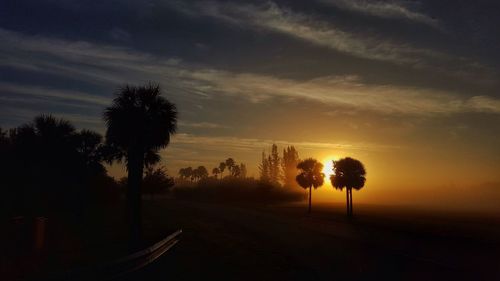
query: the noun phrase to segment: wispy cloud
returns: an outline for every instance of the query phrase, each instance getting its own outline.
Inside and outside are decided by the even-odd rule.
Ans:
[[[361,0],[321,0],[319,1],[336,7],[342,9],[378,17],[392,19],[403,19],[427,25],[436,28],[440,28],[438,20],[415,9],[416,1],[383,1],[377,0],[373,1]]]
[[[405,87],[390,85],[380,85],[366,84],[358,76],[331,76],[321,77],[305,81],[298,81],[253,74],[237,74],[225,71],[205,70],[192,71],[190,76],[195,78],[204,89],[208,89],[212,92],[238,96],[245,96],[254,102],[260,102],[275,97],[317,101],[331,106],[390,114],[406,114],[419,115],[448,114],[464,112],[477,112],[500,113],[499,100],[491,97],[479,96],[474,96],[467,98],[457,96],[450,92],[421,88]]]
[[[180,60],[161,58],[127,49],[110,46],[102,46],[85,42],[72,43],[67,41],[27,36],[12,32],[0,30],[0,37],[3,43],[0,49],[14,54],[8,58],[0,55],[0,66],[19,67],[30,66],[30,70],[66,76],[90,83],[97,82],[116,86],[126,83],[138,83],[150,80],[159,81],[174,99],[191,104],[195,101],[201,103],[206,99],[211,99],[220,95],[241,97],[257,103],[276,98],[291,100],[306,100],[319,102],[331,107],[388,114],[430,115],[470,112],[500,113],[500,100],[487,96],[462,96],[449,92],[426,88],[419,88],[390,85],[368,84],[361,77],[349,75],[345,76],[324,76],[304,81],[299,81],[252,73],[239,73],[186,63]],[[31,95],[89,103],[102,106],[109,102],[109,97],[99,96],[97,92],[92,94],[58,89],[1,83],[0,90],[15,92],[26,96]],[[198,123],[190,125],[200,127],[213,125]],[[12,64],[12,57],[16,58],[16,64]],[[65,50],[60,52],[53,50]],[[29,57],[24,55],[30,53]]]
[[[172,7],[191,16],[206,16],[216,18],[243,27],[253,27],[286,34],[292,37],[303,40],[312,44],[328,48],[357,57],[375,60],[386,61],[401,64],[422,64],[424,59],[434,59],[440,57],[446,58],[447,55],[431,50],[413,47],[409,44],[393,42],[390,40],[366,34],[357,34],[343,29],[315,16],[292,11],[288,8],[279,6],[273,2],[267,2],[261,5],[226,3],[214,1],[200,1],[190,5],[173,1]],[[392,9],[397,10],[395,4],[385,6],[372,4],[367,7],[378,7],[379,11]],[[417,16],[407,11],[408,16]],[[358,6],[362,6],[359,1]],[[353,7],[354,3],[349,5]]]
[[[251,138],[244,138],[221,136],[208,136],[188,134],[176,134],[172,140],[172,144],[176,145],[180,144],[189,145],[194,145],[202,143],[206,146],[215,147],[219,148],[222,147],[233,150],[243,150],[254,151],[257,149],[266,149],[273,144],[275,144],[281,147],[286,146],[293,145],[301,149],[325,149],[350,150],[373,151],[383,151],[396,149],[400,147],[370,143],[336,143],[314,142],[293,142],[281,140],[275,140]]]
[[[191,122],[179,121],[178,124],[181,127],[199,128],[210,129],[225,129],[230,127],[224,125],[215,123],[207,122]]]
[[[30,86],[20,85],[12,83],[0,82],[0,93],[10,93],[18,95],[29,96],[44,98],[49,98],[59,100],[68,101],[91,104],[98,105],[109,105],[111,99],[104,97],[96,95],[92,95],[79,91],[67,90],[63,90],[55,88],[51,88],[36,86]]]

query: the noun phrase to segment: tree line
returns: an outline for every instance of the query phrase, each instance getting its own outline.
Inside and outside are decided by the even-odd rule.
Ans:
[[[237,178],[247,178],[247,169],[244,163],[237,164],[233,158],[228,158],[224,161],[220,162],[218,166],[212,169],[212,178],[218,178],[222,179],[224,175],[224,171],[227,169],[228,172],[226,176]],[[180,181],[186,181],[197,182],[204,179],[206,179],[211,176],[205,166],[199,166],[196,168],[188,167],[179,169],[178,173]]]
[[[279,154],[277,144],[272,144],[270,153],[268,155],[264,150],[262,153],[261,163],[259,164],[260,180],[264,182],[268,182],[275,185],[282,185],[286,187],[292,187],[296,186],[295,178],[297,174],[297,166],[300,161],[298,152],[294,146],[289,146],[283,149],[281,158]]]

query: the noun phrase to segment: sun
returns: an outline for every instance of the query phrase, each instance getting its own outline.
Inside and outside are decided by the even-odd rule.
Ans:
[[[324,165],[322,172],[325,174],[325,179],[329,179],[331,175],[333,175],[334,174],[333,169],[333,161],[336,160],[336,157],[328,157],[323,161],[323,165]]]

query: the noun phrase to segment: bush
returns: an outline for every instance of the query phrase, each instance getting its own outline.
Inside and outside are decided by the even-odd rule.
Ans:
[[[203,179],[198,182],[194,183],[183,181],[177,182],[173,190],[174,196],[181,199],[208,201],[225,202],[229,203],[234,202],[259,203],[274,203],[300,201],[304,199],[305,195],[301,190],[285,188],[275,185],[250,178],[243,178],[227,177],[221,180],[213,178],[209,178]]]

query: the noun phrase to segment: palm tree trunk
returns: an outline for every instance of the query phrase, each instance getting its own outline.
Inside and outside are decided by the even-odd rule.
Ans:
[[[346,209],[348,217],[350,213],[349,198],[349,192],[347,187],[346,189]]]
[[[141,187],[143,174],[144,158],[142,153],[135,151],[129,151],[128,168],[128,179],[127,202],[127,218],[129,226],[129,236],[130,242],[129,249],[132,253],[140,248],[142,219],[141,192]]]
[[[312,190],[312,186],[310,186],[309,191],[309,200],[308,213],[311,213],[311,204]]]
[[[349,195],[350,199],[350,204],[349,202],[350,210],[350,216],[353,216],[353,210],[352,195],[352,188],[349,189],[350,197]]]

